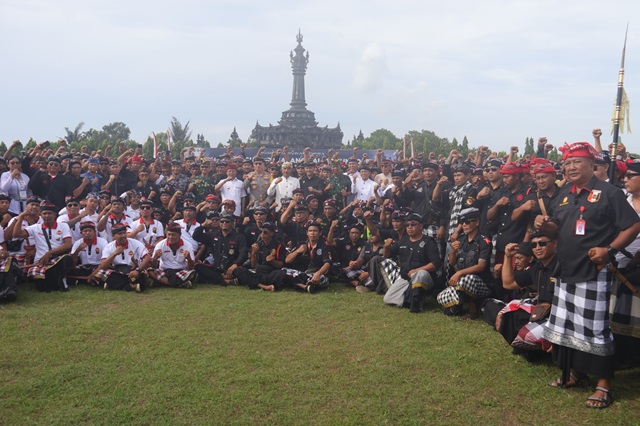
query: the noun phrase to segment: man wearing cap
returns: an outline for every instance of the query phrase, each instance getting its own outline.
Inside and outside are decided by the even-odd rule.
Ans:
[[[242,216],[244,201],[245,201],[246,193],[243,182],[236,178],[237,173],[237,169],[235,165],[232,164],[227,166],[227,177],[219,182],[215,187],[215,190],[220,192],[223,203],[227,200],[231,200],[234,201],[235,205],[234,215],[238,217]]]
[[[451,167],[453,175],[453,185],[448,192],[447,202],[448,210],[448,214],[441,216],[440,228],[438,232],[438,239],[446,235],[448,245],[453,240],[457,239],[457,234],[459,230],[459,214],[462,209],[472,207],[476,205],[477,190],[469,181],[469,175],[470,171],[468,165],[460,163]],[[432,199],[437,202],[442,202],[440,197],[441,193],[446,194],[443,190],[447,185],[448,181],[448,176],[443,176],[437,183],[433,193]],[[444,205],[441,207],[444,212]]]
[[[27,214],[25,211],[16,218],[13,231],[13,238],[29,238],[35,241],[36,250],[34,260],[35,265],[29,269],[28,276],[35,279],[37,290],[49,292],[53,290],[68,291],[68,286],[64,278],[73,265],[73,261],[68,254],[72,246],[69,227],[64,223],[56,223],[57,207],[51,203],[43,202],[40,207],[43,223],[29,226],[25,229],[21,229],[22,221]]]
[[[533,225],[547,234],[558,232],[558,259],[562,267],[554,292],[554,300],[549,318],[545,325],[544,336],[553,346],[553,359],[563,371],[562,376],[554,385],[569,387],[587,374],[599,377],[596,390],[586,403],[589,408],[606,408],[613,402],[612,391],[614,344],[609,322],[609,300],[612,278],[608,270],[601,267],[633,241],[640,231],[640,219],[634,210],[627,202],[621,190],[596,178],[594,172],[595,159],[598,154],[592,146],[585,142],[577,142],[560,148],[568,183],[562,187],[551,217],[538,215]]]
[[[167,226],[167,237],[165,241],[161,241],[156,244],[153,250],[153,255],[151,264],[154,269],[149,269],[149,276],[156,282],[165,286],[190,289],[193,287],[192,281],[195,279],[196,274],[194,269],[195,263],[194,264],[195,255],[189,244],[187,244],[181,239],[182,229],[177,223],[172,223]]]
[[[127,225],[117,223],[111,227],[112,241],[106,246],[102,252],[101,262],[94,276],[106,289],[132,291],[139,293],[144,290],[144,284],[145,274],[151,263],[151,258],[147,249],[142,243],[134,239],[127,238]]]
[[[93,278],[93,274],[98,271],[98,267],[101,263],[102,253],[108,242],[103,238],[97,236],[96,224],[91,221],[81,221],[79,226],[82,237],[74,243],[71,249],[71,256],[73,260],[73,264],[76,265],[68,274],[69,276],[82,277],[87,277],[85,280],[91,284],[97,284]]]
[[[327,183],[321,178],[316,174],[316,167],[313,162],[309,162],[304,165],[305,176],[300,179],[300,186],[306,199],[308,195],[312,194],[318,197],[323,197],[323,191]]]
[[[98,193],[102,185],[103,177],[99,173],[99,164],[100,160],[96,157],[92,157],[87,160],[87,171],[81,174],[80,177],[83,178],[83,183],[85,182],[84,179],[86,179],[86,186],[90,187],[90,192]]]
[[[206,228],[210,227],[211,223],[209,220],[205,221],[202,227],[196,228],[193,237],[196,241],[204,245],[207,252],[212,253],[214,264],[202,263],[196,264],[195,268],[201,281],[208,283],[225,285],[234,283],[233,271],[247,260],[247,248],[245,236],[235,231],[234,216],[228,213],[222,213],[220,216],[220,232],[216,233],[207,233]]]
[[[462,227],[462,234],[452,244],[452,248],[448,258],[448,264],[451,272],[447,287],[437,295],[437,300],[445,309],[445,314],[450,315],[458,314],[462,310],[464,301],[469,302],[469,310],[462,318],[468,320],[478,318],[478,304],[491,295],[491,274],[489,267],[492,248],[491,241],[478,232],[480,221],[480,211],[476,208],[468,208],[461,211],[459,222]]]
[[[140,218],[132,222],[131,229],[126,237],[133,238],[143,243],[149,252],[152,253],[154,248],[158,242],[164,239],[164,228],[162,223],[153,218],[153,203],[149,200],[145,199],[140,202]]]
[[[189,244],[192,249],[194,253],[198,253],[199,245],[197,241],[193,237],[195,231],[200,225],[196,219],[196,209],[194,205],[185,204],[183,208],[183,218],[174,222],[182,228],[181,237],[185,243]]]
[[[321,228],[319,224],[315,223],[310,223],[307,227],[307,240],[297,247],[286,256],[285,262],[288,266],[285,270],[287,277],[286,282],[294,287],[304,290],[310,293],[314,293],[320,290],[328,288],[329,284],[328,273],[332,262],[330,252],[330,248],[321,240]]]
[[[261,228],[261,234],[259,239],[251,245],[250,260],[250,264],[251,270],[244,267],[238,267],[234,269],[233,275],[240,283],[245,284],[251,289],[255,289],[260,288],[267,291],[275,291],[282,288],[286,275],[284,268],[284,259],[286,252],[283,246],[279,244],[275,237],[277,228],[272,222],[265,222]]]
[[[339,280],[356,287],[359,281],[358,277],[365,271],[357,267],[357,261],[365,243],[362,226],[355,224],[349,227],[348,232],[348,236],[342,237],[334,238],[334,233],[338,227],[339,221],[335,219],[331,225],[326,242],[329,247],[333,247],[335,256],[332,256],[333,262],[332,274],[336,276]],[[358,265],[362,266],[362,262]]]
[[[72,196],[80,200],[85,198],[92,190],[89,179],[81,178],[82,168],[82,163],[78,160],[70,160],[68,167],[68,171],[64,176],[65,180],[64,195],[67,196]]]
[[[124,193],[135,186],[135,182],[129,178],[129,176],[124,172],[122,167],[120,163],[116,160],[111,160],[109,167],[110,174],[109,175],[109,179],[103,184],[102,189],[108,189],[112,195],[118,196]]]
[[[506,341],[516,349],[514,353],[523,353],[529,361],[532,357],[531,351],[547,351],[552,347],[543,337],[544,324],[548,316],[553,298],[556,277],[560,266],[557,261],[557,241],[551,236],[545,234],[539,230],[535,230],[531,235],[532,253],[536,259],[527,270],[518,271],[513,269],[511,260],[519,250],[519,245],[515,243],[509,243],[505,249],[505,262],[502,268],[502,279],[503,287],[508,290],[521,290],[522,298],[508,303],[498,314],[496,321],[496,329],[502,334]],[[534,319],[531,317],[537,305],[539,307]]]
[[[72,244],[81,239],[82,235],[78,223],[81,219],[79,211],[79,200],[71,196],[66,196],[65,199],[66,205],[66,209],[67,213],[58,216],[57,221],[59,223],[66,223],[70,229],[71,235],[71,240]]]
[[[260,157],[256,157],[253,161],[254,170],[246,175],[243,183],[245,191],[249,194],[249,205],[256,206],[268,206],[269,204],[267,192],[270,184],[271,178],[265,167],[265,163],[264,159]]]
[[[24,239],[14,238],[13,233],[15,226],[19,226],[21,229],[25,229],[29,226],[36,224],[42,224],[43,222],[40,216],[40,200],[37,196],[32,196],[27,199],[26,204],[25,213],[20,221],[17,216],[10,221],[4,233],[5,243],[10,254],[16,261],[19,266],[25,266],[31,262],[35,253],[35,249],[34,240],[28,237]],[[17,221],[21,225],[15,225]]]
[[[297,247],[307,239],[307,227],[309,220],[309,208],[303,204],[297,204],[292,201],[282,213],[280,218],[280,222],[285,232],[285,242],[291,242],[291,247]],[[294,215],[294,220],[290,220],[292,215]]]
[[[406,235],[396,241],[390,238],[385,239],[383,250],[384,258],[395,260],[397,268],[383,268],[380,274],[385,283],[376,282],[377,287],[386,286],[386,290],[383,303],[400,307],[409,307],[411,312],[417,313],[424,311],[424,303],[426,295],[435,285],[433,277],[437,270],[441,265],[437,244],[433,238],[422,234],[422,217],[416,213],[410,213],[406,218]]]
[[[206,196],[205,201],[199,204],[196,208],[196,218],[199,223],[204,222],[208,213],[214,211],[219,212],[222,202],[220,197],[214,194],[210,194]]]
[[[42,199],[49,197],[50,192],[53,187],[56,180],[61,183],[63,179],[60,172],[61,168],[60,158],[54,157],[50,157],[47,166],[46,171],[37,171],[28,183],[28,186],[34,194]],[[62,183],[55,186],[58,188],[62,198],[60,205],[58,209],[59,210],[64,207],[64,192]]]
[[[484,172],[487,183],[487,185],[479,191],[477,197],[478,207],[480,211],[480,226],[479,230],[480,234],[484,235],[490,238],[497,232],[498,222],[497,218],[491,221],[488,220],[487,215],[489,209],[494,206],[503,195],[507,195],[507,190],[504,186],[500,169],[503,164],[502,161],[495,158],[486,161],[484,165]]]
[[[417,167],[412,173],[411,180],[407,179],[406,186],[406,190],[402,192],[402,205],[410,206],[412,211],[421,215],[425,220],[427,235],[435,238],[440,224],[440,206],[433,202],[432,197],[438,180],[439,166],[436,162],[426,161],[421,169]]]
[[[267,208],[262,206],[259,206],[253,209],[253,221],[250,221],[249,217],[245,217],[245,222],[242,226],[242,233],[244,234],[247,241],[247,245],[250,246],[257,242],[261,235],[263,224],[268,221],[268,214],[269,212]]]
[[[112,235],[111,228],[116,224],[121,224],[129,228],[131,227],[133,220],[124,213],[125,205],[124,207],[124,202],[120,197],[112,196],[110,203],[110,208],[102,212],[98,223],[97,228],[103,238],[110,242],[112,241]]]
[[[336,204],[335,200],[330,199],[323,202],[323,214],[319,217],[315,219],[315,222],[321,224],[322,234],[325,238],[328,234],[331,224],[333,220],[338,219]]]
[[[177,191],[186,192],[189,184],[189,176],[185,175],[183,171],[182,163],[178,160],[173,160],[171,163],[171,175],[168,176],[166,180],[166,185],[168,185],[174,193]]]
[[[299,180],[291,175],[293,171],[293,165],[289,162],[283,163],[281,168],[282,172],[282,176],[277,178],[272,181],[267,191],[268,197],[273,197],[276,204],[276,211],[280,211],[282,208],[282,199],[286,197],[292,197],[294,189],[300,188]]]

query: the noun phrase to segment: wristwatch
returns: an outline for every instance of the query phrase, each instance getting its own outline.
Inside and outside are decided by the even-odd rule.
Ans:
[[[610,259],[613,260],[615,256],[619,251],[620,250],[616,249],[610,245],[607,247],[608,254]]]

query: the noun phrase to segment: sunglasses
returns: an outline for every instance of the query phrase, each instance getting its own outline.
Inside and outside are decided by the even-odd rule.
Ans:
[[[263,212],[255,212],[254,215],[258,216],[262,216],[267,215]]]
[[[419,225],[421,223],[417,222],[410,222],[406,223],[406,226],[409,227],[415,227]]]
[[[78,207],[79,205],[79,203],[71,203],[67,204],[67,207]]]
[[[468,220],[462,220],[461,223],[465,225],[469,225],[471,223],[476,221],[478,219],[472,219]]]
[[[495,172],[499,170],[499,168],[495,167],[491,167],[489,168],[485,168],[484,171],[489,172]]]
[[[151,210],[154,208],[151,206],[142,206],[141,205],[140,210]]]
[[[266,229],[264,229],[260,232],[263,234],[269,233],[270,231]]]
[[[231,221],[229,220],[220,220],[220,223],[231,223]]]
[[[538,242],[532,242],[531,244],[532,248],[541,247],[545,247],[552,241],[540,241]]]

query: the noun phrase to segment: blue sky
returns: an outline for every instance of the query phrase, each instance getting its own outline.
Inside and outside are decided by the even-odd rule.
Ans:
[[[547,136],[552,144],[590,139],[591,128],[602,127],[608,135],[627,17],[640,16],[640,2],[624,1],[448,1],[294,1],[116,0],[4,0],[0,5],[0,46],[3,53],[0,140],[54,139],[64,134],[64,129],[85,121],[85,130],[120,120],[129,126],[134,140],[143,141],[151,131],[165,131],[172,117],[191,124],[193,134],[202,133],[213,144],[226,141],[234,126],[245,141],[255,124],[275,124],[290,102],[292,79],[288,56],[300,27],[310,58],[306,79],[307,103],[321,126],[340,124],[347,141],[361,129],[365,135],[383,126],[399,136],[410,130],[431,130],[442,137],[462,139],[466,134],[472,146],[488,145],[502,150],[513,144],[523,145],[526,137]],[[637,75],[640,68],[640,23],[630,22],[625,84],[631,103],[631,127],[637,122],[635,102],[640,100]],[[633,135],[622,135],[626,145],[633,145]]]

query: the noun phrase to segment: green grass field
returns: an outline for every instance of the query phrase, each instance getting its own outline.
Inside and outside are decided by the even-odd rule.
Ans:
[[[67,293],[39,294],[30,286],[20,288],[18,303],[0,306],[0,425],[76,424],[139,424],[144,425],[249,424],[640,424],[640,369],[617,373],[614,405],[606,410],[587,409],[583,404],[591,392],[584,389],[559,390],[546,385],[560,373],[550,362],[531,364],[513,354],[503,338],[482,321],[466,322],[444,316],[433,300],[429,312],[417,315],[383,305],[380,295],[358,293],[339,284],[332,284],[330,291],[313,295],[287,291],[276,293],[200,284],[193,290],[153,289],[142,294],[107,291],[78,286]]]

